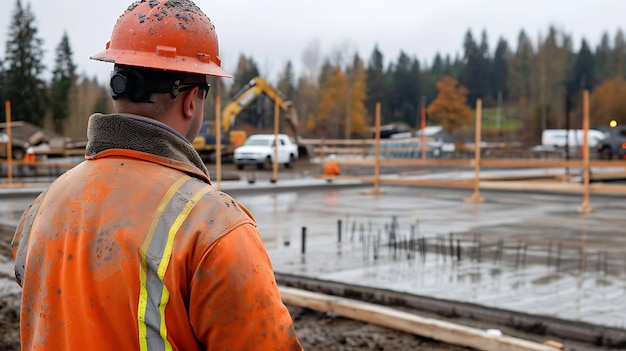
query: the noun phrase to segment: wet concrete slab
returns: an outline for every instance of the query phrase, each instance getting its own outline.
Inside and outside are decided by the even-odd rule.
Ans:
[[[335,182],[331,184],[319,179],[302,179],[269,183],[224,182],[221,189],[232,194],[252,212],[256,219],[276,271],[383,288],[446,299],[621,328],[626,328],[626,234],[626,202],[623,197],[594,195],[590,200],[595,212],[587,214],[577,213],[583,198],[579,195],[497,191],[483,191],[484,204],[463,203],[473,193],[468,190],[395,186],[383,186],[384,196],[363,195],[372,187],[355,182]],[[39,190],[34,189],[19,196],[0,195],[0,223],[14,223]],[[9,266],[6,261],[0,263],[0,286],[5,268]],[[303,229],[306,233],[305,253],[301,253]],[[338,237],[338,220],[341,220],[341,244]]]
[[[369,187],[323,191],[303,190],[252,196],[241,195],[237,198],[251,210],[257,219],[276,271],[357,284],[368,285],[440,298],[621,328],[626,325],[626,304],[623,300],[626,289],[626,217],[626,204],[621,197],[595,196],[591,200],[595,211],[589,214],[578,214],[581,196],[489,191],[483,192],[486,202],[478,205],[463,202],[472,192],[461,190],[416,188],[390,186],[381,188],[386,194],[382,196],[364,196]],[[395,217],[396,237],[404,240],[394,251],[389,235]],[[425,240],[427,251],[423,255],[411,238]],[[302,254],[302,227],[306,228],[306,253]],[[342,220],[342,242],[338,244],[338,220]],[[460,261],[454,252],[458,244],[462,247]]]

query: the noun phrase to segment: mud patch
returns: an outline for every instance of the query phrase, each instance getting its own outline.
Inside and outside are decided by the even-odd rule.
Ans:
[[[3,330],[0,334],[0,350],[20,350],[19,335],[19,310],[7,301],[0,301],[0,330]]]

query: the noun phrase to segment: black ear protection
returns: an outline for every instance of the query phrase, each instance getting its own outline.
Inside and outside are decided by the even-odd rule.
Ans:
[[[143,72],[141,69],[131,68],[116,65],[110,79],[110,90],[113,99],[127,98],[134,102],[138,102],[155,103],[153,93],[165,93],[169,92],[172,98],[176,98],[179,93],[179,87],[184,76],[184,74],[173,77],[159,77],[157,73],[151,71],[146,69]]]
[[[149,102],[153,103],[154,99],[151,92],[147,91],[144,78],[139,72],[132,70],[126,70],[116,69],[113,73],[110,80],[110,85],[112,98],[116,99],[124,97],[129,99],[134,102]]]

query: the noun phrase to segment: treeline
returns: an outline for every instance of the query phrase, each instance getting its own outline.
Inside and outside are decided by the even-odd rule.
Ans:
[[[453,131],[472,121],[454,102],[462,101],[473,109],[477,99],[482,99],[488,121],[485,125],[486,132],[495,138],[510,134],[527,141],[536,140],[544,128],[580,128],[582,119],[582,91],[589,90],[592,94],[592,127],[608,126],[609,120],[626,118],[626,100],[622,92],[626,92],[626,40],[622,31],[618,30],[613,37],[608,33],[604,33],[598,46],[593,49],[584,38],[575,52],[571,35],[550,26],[546,35],[533,42],[525,31],[521,29],[514,47],[501,37],[494,50],[490,48],[487,34],[484,30],[478,40],[469,29],[465,35],[462,56],[437,54],[429,64],[402,52],[386,66],[383,54],[376,46],[366,62],[357,54],[347,58],[344,52],[336,52],[324,59],[314,43],[302,55],[304,73],[297,77],[293,73],[292,65],[289,61],[280,74],[277,86],[289,100],[294,100],[300,115],[302,133],[313,136],[334,138],[348,136],[369,135],[377,102],[382,102],[382,120],[384,124],[402,122],[418,129],[421,106],[427,108],[429,124],[454,125],[448,130]],[[251,78],[260,73],[252,58],[241,55],[233,86],[223,97],[231,96]],[[263,118],[271,122],[271,113],[258,106],[247,113],[250,120]],[[446,120],[458,118],[462,123]]]
[[[8,33],[4,58],[0,60],[0,101],[10,100],[11,104],[11,112],[12,120],[26,121],[62,135],[78,137],[84,137],[86,133],[87,118],[93,111],[110,112],[112,108],[108,94],[108,90],[99,84],[96,78],[89,79],[84,75],[78,75],[72,57],[72,52],[68,35],[65,32],[55,50],[55,61],[50,81],[44,81],[42,76],[46,68],[43,63],[43,42],[38,33],[38,29],[35,24],[35,17],[29,3],[24,7],[21,1],[17,0],[12,15]],[[3,104],[0,113],[0,121],[6,121],[6,112]]]
[[[585,38],[575,51],[572,36],[551,26],[545,35],[533,41],[523,29],[513,46],[500,37],[495,48],[490,48],[486,30],[478,37],[470,30],[465,34],[461,56],[438,54],[429,62],[422,62],[402,50],[394,59],[387,59],[377,46],[367,58],[339,49],[327,56],[323,56],[317,43],[310,44],[301,55],[301,72],[296,76],[292,62],[286,63],[274,84],[284,95],[285,99],[293,101],[299,115],[301,136],[335,138],[370,136],[377,101],[382,103],[382,124],[403,123],[414,128],[418,128],[421,108],[426,108],[429,124],[441,124],[452,132],[460,130],[472,121],[466,109],[474,107],[476,99],[482,99],[485,110],[485,131],[488,136],[501,138],[510,135],[529,141],[536,140],[542,129],[566,127],[568,110],[572,129],[581,126],[581,96],[584,89],[592,92],[592,127],[605,126],[612,119],[622,120],[626,114],[626,82],[626,40],[621,29],[613,35],[605,33],[597,46],[593,48]],[[43,81],[43,49],[30,5],[24,7],[20,0],[16,0],[4,56],[0,61],[0,99],[12,101],[12,119],[28,121],[65,135],[76,136],[85,135],[87,117],[93,112],[112,112],[107,88],[99,85],[97,80],[77,74],[68,35],[64,34],[55,50],[56,56],[51,81]],[[221,94],[223,105],[252,78],[262,75],[254,58],[241,55],[231,81],[213,81],[212,94]],[[273,108],[267,99],[259,99],[238,117],[238,128],[270,129],[273,122]],[[207,99],[205,118],[212,119],[215,115],[214,99]],[[5,119],[3,108],[0,117]]]

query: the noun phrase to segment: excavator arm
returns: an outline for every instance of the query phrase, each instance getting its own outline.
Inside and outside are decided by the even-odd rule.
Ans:
[[[302,155],[308,154],[307,150],[302,150],[298,130],[298,121],[297,114],[291,101],[286,101],[282,98],[281,94],[262,78],[257,77],[250,80],[250,82],[239,91],[222,110],[222,130],[227,136],[226,142],[222,141],[224,148],[222,152],[226,156],[231,155],[235,148],[243,144],[247,136],[245,132],[240,130],[234,130],[235,121],[237,116],[261,95],[265,95],[273,101],[279,108],[292,131],[297,144]],[[215,135],[214,131],[216,126],[206,122],[198,135],[193,142],[194,148],[206,159],[210,159],[215,151]]]
[[[290,127],[297,141],[299,140],[298,127],[298,118],[292,103],[283,99],[279,91],[274,88],[262,78],[257,77],[250,80],[248,84],[241,89],[235,96],[225,107],[222,112],[222,129],[227,132],[234,127],[237,115],[246,108],[261,95],[265,95],[278,105],[280,110],[283,111],[283,115]]]

